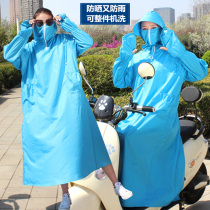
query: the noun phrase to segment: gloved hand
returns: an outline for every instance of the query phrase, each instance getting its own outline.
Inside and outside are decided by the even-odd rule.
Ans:
[[[161,41],[164,47],[159,49],[167,50],[173,57],[176,57],[181,58],[186,51],[186,50],[183,44],[181,43],[176,35],[172,30],[166,28],[164,29],[163,29],[160,35]],[[163,49],[166,48],[168,49]]]
[[[133,56],[133,52],[136,48],[136,35],[135,37],[134,33],[130,33],[126,34],[124,37],[123,35],[122,41],[122,45],[120,49],[119,56],[120,54],[121,59],[125,59],[123,58],[127,59],[129,57]]]

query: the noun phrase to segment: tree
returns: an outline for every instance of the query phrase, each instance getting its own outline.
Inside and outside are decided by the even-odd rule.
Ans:
[[[0,19],[0,51],[4,50],[3,49],[3,46],[7,44],[13,39],[14,35],[14,30],[15,24],[10,23],[10,22],[5,19]]]
[[[4,28],[0,26],[0,51],[4,50],[3,49],[3,46],[8,43],[6,42],[8,41],[6,32]]]
[[[194,32],[191,32],[189,35],[190,39],[191,39],[193,44],[197,46],[198,46],[198,48],[202,53],[203,54],[210,49],[210,41],[209,43],[210,37],[210,15],[205,15],[200,18],[200,19],[193,21],[193,24]]]
[[[170,27],[175,32],[177,36],[183,38],[183,40],[181,40],[185,42],[185,44],[182,42],[185,45],[187,41],[187,46],[189,46],[190,44],[191,51],[197,55],[197,56],[201,57],[204,53],[210,49],[210,41],[209,43],[210,37],[210,15],[202,15],[200,19],[194,20],[185,19],[185,20],[176,23]],[[189,41],[188,38],[183,36],[187,34],[189,37]],[[194,50],[195,47],[195,52]]]

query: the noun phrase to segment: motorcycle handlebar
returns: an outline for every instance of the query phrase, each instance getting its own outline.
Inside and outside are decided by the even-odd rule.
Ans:
[[[146,106],[141,106],[141,108],[139,110],[145,111],[148,112],[155,112],[155,108],[154,107]],[[137,109],[138,110],[138,106]]]
[[[122,108],[128,111],[137,111],[135,110],[150,112],[155,112],[155,108],[154,107],[146,106],[137,106],[136,109],[133,109],[129,106],[127,105]]]

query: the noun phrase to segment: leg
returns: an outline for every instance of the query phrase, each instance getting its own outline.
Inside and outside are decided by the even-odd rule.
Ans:
[[[115,174],[112,164],[108,165],[102,168],[112,182],[113,184],[113,185],[118,182],[118,180]]]
[[[66,192],[69,196],[68,188],[68,184],[61,184],[61,189],[62,187],[63,196]]]
[[[63,193],[63,197],[61,202],[58,208],[58,210],[63,210],[70,209],[71,201],[70,196],[68,190],[68,184],[61,184],[62,191]]]
[[[111,164],[109,165],[108,165],[102,168],[109,178],[110,179],[114,186],[115,193],[120,196],[121,196],[121,198],[125,200],[126,199],[130,198],[133,194],[132,192],[124,188],[118,180],[114,171],[112,164]]]

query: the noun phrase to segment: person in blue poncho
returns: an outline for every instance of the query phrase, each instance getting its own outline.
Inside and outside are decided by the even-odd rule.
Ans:
[[[71,201],[68,192],[68,183],[72,181],[79,180],[85,177],[93,171],[102,167],[111,180],[115,188],[116,194],[120,195],[123,199],[127,199],[132,196],[132,192],[125,189],[118,181],[116,177],[108,154],[95,119],[82,88],[82,83],[80,75],[78,71],[78,66],[76,57],[80,55],[90,47],[93,43],[92,38],[86,33],[80,29],[72,22],[68,18],[65,14],[60,14],[54,18],[51,11],[45,8],[41,8],[36,11],[33,19],[24,21],[21,25],[21,30],[11,43],[4,47],[4,55],[5,59],[12,63],[22,74],[21,86],[23,117],[22,133],[23,155],[23,184],[35,186],[51,186],[61,184],[63,192],[63,199],[58,209],[69,209]],[[57,28],[56,23],[60,25],[63,30],[72,34],[56,34]],[[28,43],[27,42],[33,31],[34,36],[34,40]]]
[[[143,87],[137,90],[134,94],[134,101],[141,105],[155,107],[156,111],[153,113],[148,113],[145,117],[137,113],[130,113],[126,119],[119,123],[117,130],[120,136],[121,146],[122,167],[120,180],[125,187],[129,187],[132,191],[134,195],[129,200],[121,201],[123,207],[161,207],[169,205],[173,201],[179,199],[178,196],[182,189],[184,181],[185,160],[182,141],[180,135],[180,125],[178,115],[178,106],[182,83],[186,80],[192,82],[203,79],[207,75],[208,67],[205,61],[197,58],[194,54],[186,50],[172,30],[167,29],[162,19],[158,13],[152,11],[145,14],[133,28],[133,32],[124,36],[122,42],[122,46],[119,53],[120,57],[116,59],[113,68],[113,81],[115,86],[119,88],[131,87],[134,90],[144,81],[138,76],[137,69],[140,63],[145,62],[151,63],[155,69],[155,76],[146,82]],[[145,44],[142,51],[134,54],[136,47],[136,36],[140,36],[144,40]]]

